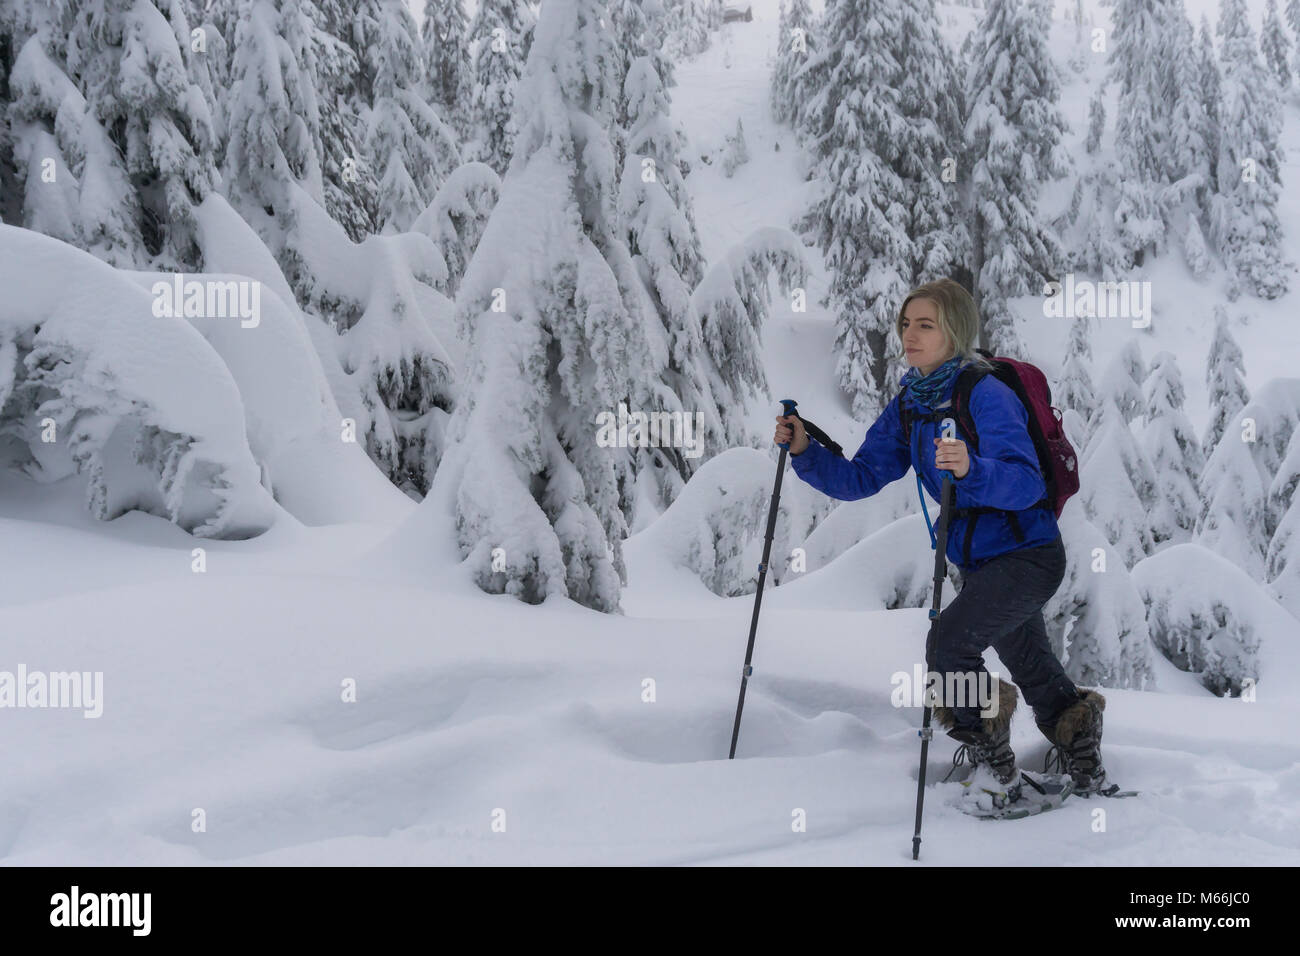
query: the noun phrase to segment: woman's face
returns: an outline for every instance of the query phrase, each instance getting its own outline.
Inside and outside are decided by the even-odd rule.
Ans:
[[[910,301],[905,308],[902,323],[902,340],[908,364],[917,368],[922,375],[927,375],[954,355],[954,351],[938,325],[938,306],[933,300],[918,297]]]

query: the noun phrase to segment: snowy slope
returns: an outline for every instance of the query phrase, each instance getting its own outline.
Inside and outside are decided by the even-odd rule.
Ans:
[[[623,615],[602,615],[559,599],[537,607],[478,592],[457,560],[446,516],[414,507],[357,457],[299,455],[273,435],[265,450],[284,450],[272,477],[300,480],[302,501],[285,500],[270,531],[246,541],[206,541],[207,571],[192,570],[194,539],[166,521],[136,511],[107,523],[87,516],[75,480],[43,485],[0,470],[0,669],[102,671],[103,716],[34,708],[0,709],[0,749],[19,758],[0,795],[0,861],[10,864],[517,864],[574,863],[910,865],[920,709],[893,707],[894,676],[918,666],[927,626],[925,607],[880,611],[896,590],[928,595],[928,542],[918,515],[855,542],[852,530],[871,508],[897,509],[914,491],[907,479],[873,502],[845,507],[824,525],[810,573],[765,596],[737,760],[725,760],[753,600],[709,593],[659,527],[630,538]],[[1256,702],[1218,698],[1164,660],[1156,659],[1159,693],[1107,690],[1105,755],[1112,778],[1144,796],[1108,805],[1104,832],[1085,801],[1015,824],[982,825],[947,805],[958,785],[941,783],[953,747],[941,736],[931,749],[921,865],[1300,864],[1300,744],[1295,740],[1297,654],[1278,644]],[[758,0],[753,23],[732,23],[699,62],[679,66],[673,109],[691,136],[691,188],[709,262],[757,227],[786,225],[807,198],[792,137],[767,117],[767,58],[775,46],[776,0]],[[776,314],[764,333],[768,381],[851,449],[862,439],[833,385],[832,320],[816,303],[828,281],[815,249],[807,315]],[[1142,351],[1172,350],[1183,365],[1193,423],[1204,425],[1205,297],[1172,262],[1155,275],[1170,290]],[[1252,389],[1283,373],[1297,351],[1285,297],[1238,329]],[[223,270],[273,281],[274,266],[243,246],[221,208],[204,211],[205,251]],[[265,360],[198,333],[187,337],[236,386]],[[1021,302],[1022,334],[1048,365],[1067,334]],[[720,174],[716,150],[741,117],[753,159],[730,181]],[[1023,708],[1013,724],[1013,744],[1024,767],[1039,768],[1047,746]],[[228,427],[254,445],[265,398],[249,387]],[[1103,323],[1095,349],[1099,367],[1134,330]],[[1080,138],[1090,89],[1080,82],[1066,88]],[[974,10],[942,7],[950,41],[970,25]],[[292,309],[266,321],[278,337],[303,336]],[[308,430],[310,408],[295,405],[293,415],[264,427]],[[751,409],[755,428],[769,428],[776,403]],[[1065,57],[1073,29],[1060,23],[1053,40]],[[1285,203],[1300,203],[1300,184],[1288,177]],[[807,832],[791,831],[794,811],[806,812]],[[1300,126],[1288,106],[1287,143]],[[355,681],[355,702],[342,700],[346,681]]]

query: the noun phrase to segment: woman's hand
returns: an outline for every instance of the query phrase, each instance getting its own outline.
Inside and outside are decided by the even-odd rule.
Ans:
[[[966,444],[959,439],[935,438],[936,452],[935,464],[938,469],[951,471],[956,479],[960,480],[968,473],[970,465],[968,452]]]
[[[809,440],[802,422],[796,415],[790,416],[778,416],[776,420],[778,424],[775,433],[774,442],[779,445],[789,443],[789,455],[798,455],[808,448]]]

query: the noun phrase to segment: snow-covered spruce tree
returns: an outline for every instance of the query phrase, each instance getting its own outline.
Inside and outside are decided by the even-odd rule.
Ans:
[[[695,57],[709,47],[710,39],[704,0],[664,0],[666,11],[665,53],[674,61]]]
[[[1101,531],[1088,521],[1080,504],[1074,500],[1067,502],[1060,519],[1062,538],[1066,545],[1067,567],[1062,584],[1042,610],[1050,642],[1071,680],[1084,685],[1146,690],[1155,682],[1145,608],[1126,567]]]
[[[1234,283],[1230,288],[1230,298],[1238,287],[1264,299],[1275,299],[1287,290],[1286,268],[1281,247],[1281,228],[1277,213],[1282,155],[1278,142],[1282,118],[1277,88],[1260,57],[1246,14],[1244,0],[1222,0],[1217,35],[1221,38],[1222,92],[1217,190],[1211,219],[1213,234],[1226,259]]]
[[[1170,12],[1167,51],[1172,79],[1169,154],[1166,159],[1165,176],[1170,184],[1162,193],[1162,204],[1175,234],[1180,236],[1184,259],[1195,276],[1204,275],[1210,269],[1210,257],[1205,240],[1202,221],[1208,224],[1209,193],[1212,188],[1209,137],[1211,133],[1204,103],[1199,88],[1202,66],[1193,28],[1180,6]]]
[[[908,233],[912,240],[912,256],[909,264],[911,285],[960,274],[970,268],[971,242],[963,213],[956,166],[963,147],[963,105],[954,54],[940,32],[934,0],[898,0],[896,32],[889,35],[899,72],[895,78],[896,102],[904,122],[895,132],[893,165],[906,184],[909,200]],[[987,315],[982,320],[985,336],[992,334]],[[1013,332],[1003,337],[1012,345]]]
[[[1127,424],[1142,416],[1146,407],[1143,395],[1143,388],[1148,372],[1141,356],[1140,346],[1135,338],[1129,338],[1108,365],[1102,376],[1099,389],[1101,395],[1114,401]]]
[[[815,33],[815,20],[809,0],[792,0],[788,11],[782,8],[782,18],[778,26],[778,51],[771,79],[770,102],[773,115],[777,122],[787,122],[796,130],[802,125],[804,107],[811,93],[802,71],[819,49],[819,43]]]
[[[974,36],[964,88],[968,95],[965,156],[970,156],[972,267],[984,334],[982,344],[996,354],[1023,354],[1006,299],[1040,292],[1044,282],[1059,276],[1063,255],[1058,236],[1038,217],[1037,200],[1042,185],[1065,172],[1067,164],[1058,152],[1061,136],[1069,128],[1056,104],[1059,97],[1059,80],[1046,44],[1050,12],[1042,3],[1016,0],[991,0]]]
[[[1210,454],[1200,479],[1199,494],[1204,504],[1195,528],[1195,540],[1240,567],[1257,580],[1263,580],[1265,551],[1269,538],[1266,525],[1266,476],[1262,475],[1244,428],[1239,431],[1231,421]]]
[[[374,80],[374,101],[368,124],[366,148],[371,163],[380,173],[377,219],[383,233],[406,231],[414,219],[421,213],[452,169],[461,163],[455,134],[418,93],[421,47],[415,22],[403,0],[383,0],[379,9],[377,67]]]
[[[1089,154],[1095,154],[1099,149],[1105,126],[1104,90],[1099,88],[1090,101],[1089,108],[1089,128],[1085,143],[1085,151]]]
[[[411,226],[411,231],[430,236],[445,265],[446,277],[433,276],[433,286],[452,300],[456,297],[461,280],[500,194],[501,179],[492,168],[483,163],[467,162],[453,171],[426,208]]]
[[[1092,436],[1080,458],[1080,499],[1088,518],[1115,547],[1128,568],[1153,551],[1152,508],[1160,500],[1153,468],[1131,431],[1113,397],[1104,394],[1094,423]]]
[[[808,268],[800,240],[788,230],[763,226],[728,251],[725,257],[709,269],[691,297],[700,325],[712,375],[711,390],[721,414],[727,444],[753,444],[765,447],[757,437],[749,434],[744,422],[745,399],[768,395],[768,387],[762,363],[761,330],[770,310],[770,280],[774,273],[779,289],[785,297],[806,283]]]
[[[890,3],[830,0],[820,29],[827,45],[817,60],[807,66],[809,89],[816,91],[808,102],[804,117],[819,193],[798,226],[820,247],[833,278],[822,306],[836,309],[836,384],[848,394],[855,420],[874,421],[886,403],[887,344],[898,305],[909,289],[917,250],[907,231],[914,194],[890,163],[899,153],[892,133],[904,125],[895,84],[899,66],[890,44],[882,38],[900,35],[899,10]]]
[[[1286,91],[1291,87],[1292,73],[1289,62],[1290,44],[1278,15],[1276,0],[1266,0],[1265,13],[1260,36],[1260,48],[1265,64],[1272,72],[1280,89]]]
[[[420,35],[424,45],[426,98],[433,110],[456,130],[458,140],[466,140],[472,130],[467,108],[472,101],[474,76],[471,58],[469,25],[462,0],[427,0]]]
[[[1112,21],[1122,27],[1114,31],[1107,78],[1118,85],[1115,131],[1115,150],[1121,170],[1121,190],[1116,207],[1117,234],[1132,265],[1140,265],[1148,253],[1158,252],[1165,235],[1165,223],[1159,195],[1166,181],[1171,134],[1168,117],[1169,103],[1165,96],[1170,87],[1171,65],[1165,55],[1165,40],[1174,13],[1173,0],[1116,0]]]
[[[1197,76],[1196,87],[1205,122],[1203,138],[1206,146],[1209,171],[1209,181],[1201,199],[1203,215],[1208,219],[1211,211],[1210,197],[1217,188],[1218,176],[1217,172],[1220,152],[1220,142],[1219,117],[1222,97],[1221,90],[1222,80],[1214,45],[1213,35],[1206,14],[1202,12],[1197,43]]]
[[[27,21],[17,19],[18,11],[11,9],[0,15],[0,45],[4,60],[0,82],[0,105],[3,121],[0,125],[0,210],[4,220],[74,244],[79,244],[78,184],[70,168],[70,155],[78,152],[79,126],[85,113],[84,102],[62,69],[52,60],[46,49],[53,36],[49,27],[34,36]]]
[[[1105,160],[1092,168],[1082,172],[1073,191],[1068,217],[1075,234],[1075,241],[1068,243],[1067,266],[1071,271],[1086,271],[1098,274],[1105,278],[1118,278],[1129,273],[1132,257],[1124,242],[1119,237],[1116,222],[1114,198],[1121,188],[1118,166],[1113,160]]]
[[[705,7],[705,15],[707,27],[711,31],[716,31],[722,28],[724,20],[724,7],[723,0],[707,0]]]
[[[1185,394],[1180,371],[1173,353],[1162,351],[1153,357],[1145,386],[1146,425],[1143,430],[1143,443],[1157,478],[1157,488],[1168,509],[1168,514],[1176,539],[1185,540],[1193,530],[1202,507],[1198,492],[1199,478],[1204,466],[1204,454],[1183,409]],[[1154,542],[1159,545],[1166,529],[1163,522],[1153,522]]]
[[[474,154],[478,160],[490,166],[503,176],[510,162],[516,130],[514,113],[517,85],[525,63],[524,34],[530,13],[524,0],[482,0],[469,29],[469,39],[474,46],[472,107]]]
[[[228,365],[186,318],[152,316],[149,288],[66,243],[11,226],[0,226],[0,288],[22,293],[0,301],[0,467],[14,467],[39,481],[57,481],[75,472],[84,478],[86,508],[96,519],[109,520],[133,509],[155,514],[197,536],[236,539],[259,535],[275,521],[276,505],[250,450],[243,402]]]
[[[200,271],[194,208],[217,183],[213,121],[203,93],[191,80],[171,25],[150,0],[106,0],[76,5],[67,42],[67,69],[76,77],[97,121],[102,125],[121,154],[136,196],[139,218],[131,233],[139,236],[149,259],[135,264],[165,271]]]
[[[73,244],[120,268],[134,268],[148,260],[140,232],[141,210],[119,150],[94,115],[94,111],[56,59],[66,36],[56,40],[54,24],[47,21],[42,29],[28,36],[19,50],[8,83],[12,101],[8,110],[9,136],[22,208],[19,224]]]
[[[739,167],[749,162],[750,157],[744,135],[743,127],[740,118],[738,118],[734,134],[725,136],[726,147],[723,158],[722,167],[725,176],[730,179]]]
[[[703,276],[703,261],[689,193],[679,167],[678,136],[670,118],[668,99],[652,60],[643,56],[632,63],[623,86],[631,125],[626,135],[627,153],[620,179],[618,209],[620,238],[625,242],[652,306],[646,314],[659,318],[646,324],[646,335],[651,345],[647,357],[655,363],[655,377],[661,384],[650,394],[635,397],[636,408],[703,414],[702,455],[689,458],[682,447],[631,448],[634,473],[654,480],[652,495],[660,508],[668,506],[694,471],[728,443],[711,385],[720,373],[712,367],[691,295]]]
[[[632,269],[626,249],[613,232],[616,194],[610,127],[614,120],[618,88],[612,37],[598,0],[549,0],[543,7],[519,91],[521,126],[501,196],[461,286],[456,310],[468,342],[463,387],[449,425],[447,446],[426,505],[453,514],[460,549],[480,588],[534,602],[559,594],[601,611],[617,610],[624,569],[621,543],[627,528],[617,485],[627,460],[626,449],[601,446],[600,414],[636,392],[646,355],[640,299],[624,281]]]
[[[1201,443],[1204,449],[1214,449],[1227,428],[1235,422],[1240,411],[1251,398],[1246,384],[1242,352],[1230,330],[1226,308],[1222,305],[1216,305],[1214,311],[1215,332],[1207,357],[1206,380],[1211,416]]]
[[[1203,686],[1219,695],[1240,695],[1246,677],[1257,681],[1269,675],[1260,673],[1260,651],[1263,639],[1284,633],[1288,616],[1273,602],[1258,580],[1212,551],[1194,542],[1172,546],[1138,564],[1131,576],[1146,606],[1152,643],[1179,669],[1197,674]]]
[[[1096,389],[1091,376],[1092,353],[1091,342],[1093,320],[1085,315],[1072,319],[1070,336],[1060,382],[1053,391],[1056,403],[1062,410],[1074,409],[1085,424],[1093,418],[1098,405]]]
[[[1287,0],[1285,7],[1285,19],[1292,33],[1296,38],[1294,59],[1291,64],[1293,74],[1300,74],[1300,0]]]
[[[316,34],[317,92],[321,130],[321,162],[326,211],[343,226],[351,240],[357,242],[378,230],[379,176],[383,169],[377,168],[365,147],[367,115],[374,98],[374,78],[379,69],[379,0],[315,0],[321,30]]]
[[[767,514],[771,501],[771,459],[765,452],[749,447],[728,448],[704,463],[667,510],[638,536],[638,545],[695,574],[714,593],[724,597],[755,593]],[[803,545],[814,524],[834,503],[801,481],[783,487],[773,532],[772,561],[765,581],[768,588],[802,574],[776,555],[789,555],[794,547]],[[932,576],[933,560],[929,560],[929,571]]]
[[[1268,490],[1267,504],[1270,512],[1280,515],[1266,553],[1265,568],[1272,592],[1283,606],[1300,618],[1300,494],[1296,493],[1300,485],[1300,429],[1294,429],[1285,455]]]
[[[295,226],[289,184],[299,184],[317,203],[325,204],[320,163],[320,117],[316,91],[317,28],[301,0],[242,0],[234,37],[231,85],[225,110],[229,133],[223,176],[230,203],[265,239],[293,284],[297,275],[290,251]]]
[[[199,89],[211,121],[214,166],[219,166],[226,139],[224,120],[222,114],[222,99],[229,84],[230,50],[225,38],[216,22],[216,11],[209,9],[203,0],[155,0],[157,8],[167,19],[185,64],[190,83]]]
[[[627,75],[633,62],[642,57],[649,58],[665,92],[676,83],[671,60],[662,53],[661,44],[664,14],[657,2],[646,6],[639,0],[610,0],[607,13],[620,57],[616,71],[621,80],[613,137],[615,148],[616,169],[623,169],[627,151],[626,133],[631,123],[626,87]],[[679,146],[685,146],[685,137],[683,133],[679,135]]]

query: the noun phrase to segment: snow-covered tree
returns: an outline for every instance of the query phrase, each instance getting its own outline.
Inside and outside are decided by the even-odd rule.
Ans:
[[[324,204],[320,157],[320,115],[316,92],[316,67],[317,29],[301,0],[242,0],[233,42],[232,83],[225,109],[229,131],[224,177],[228,196],[236,210],[263,235],[291,232],[289,184],[298,184],[317,202]],[[284,244],[278,235],[267,242],[277,254]]]
[[[748,163],[750,157],[744,135],[743,127],[740,119],[738,118],[734,134],[725,136],[726,147],[724,152],[722,166],[724,174],[727,178],[731,178],[740,166]]]
[[[916,247],[907,230],[914,194],[890,162],[899,155],[894,135],[906,122],[899,109],[895,87],[899,66],[890,43],[882,38],[901,35],[899,10],[891,3],[835,0],[827,5],[821,31],[827,46],[817,60],[807,66],[809,89],[816,90],[804,112],[819,190],[810,210],[802,217],[799,227],[819,245],[833,278],[822,305],[836,308],[836,381],[849,397],[854,418],[872,421],[885,406],[887,347],[896,309],[911,286]]]
[[[1246,385],[1242,352],[1230,330],[1226,308],[1216,304],[1214,311],[1215,330],[1207,357],[1206,380],[1211,416],[1201,443],[1204,448],[1213,449],[1229,426],[1236,421],[1237,415],[1250,399],[1249,391]]]
[[[1105,111],[1103,89],[1099,89],[1090,100],[1089,109],[1089,127],[1085,143],[1085,149],[1087,153],[1094,154],[1098,151],[1105,126]]]
[[[377,42],[381,51],[374,80],[374,102],[370,117],[366,146],[373,165],[380,172],[378,218],[382,232],[405,231],[460,160],[455,134],[419,95],[420,42],[415,22],[403,0],[383,0],[379,10]]]
[[[1123,414],[1112,398],[1104,395],[1095,422],[1091,439],[1080,457],[1080,500],[1089,519],[1117,549],[1126,566],[1130,568],[1153,550],[1154,543],[1150,520],[1151,508],[1159,499],[1154,470],[1132,434]]]
[[[1050,11],[1042,3],[1013,0],[991,0],[973,40],[965,85],[969,105],[965,128],[966,154],[970,159],[972,241],[976,296],[983,324],[982,344],[998,355],[1022,353],[1006,299],[1038,292],[1045,281],[1058,275],[1063,256],[1058,236],[1040,220],[1037,208],[1039,189],[1048,181],[1063,174],[1067,166],[1058,152],[1061,135],[1069,128],[1056,104],[1059,97],[1059,79],[1046,45]]]
[[[1139,344],[1135,338],[1129,338],[1121,349],[1106,367],[1099,386],[1100,395],[1105,399],[1113,401],[1123,416],[1126,425],[1143,415],[1146,406],[1143,396],[1143,387],[1146,380],[1147,370],[1142,358]]]
[[[1300,429],[1293,429],[1287,451],[1269,487],[1267,502],[1269,512],[1279,516],[1266,553],[1266,572],[1273,592],[1281,603],[1295,616],[1300,617],[1300,494],[1296,494],[1300,486]]]
[[[1062,538],[1066,545],[1067,568],[1061,585],[1042,610],[1052,649],[1063,660],[1067,676],[1082,685],[1143,689],[1155,683],[1144,605],[1125,566],[1100,530],[1087,520],[1077,500],[1068,501],[1060,518]]]
[[[1207,15],[1202,13],[1199,26],[1197,46],[1197,78],[1195,86],[1205,122],[1204,134],[1209,172],[1207,188],[1202,198],[1202,212],[1208,216],[1211,209],[1208,196],[1217,188],[1220,147],[1219,117],[1221,106],[1221,75],[1215,50],[1213,37]]]
[[[941,33],[934,0],[902,0],[898,3],[896,31],[889,36],[898,70],[895,80],[895,99],[904,124],[894,132],[893,166],[908,186],[910,219],[907,229],[912,240],[911,277],[912,285],[958,274],[970,268],[971,242],[958,189],[956,167],[963,137],[963,110],[961,84],[953,54]]]
[[[1300,73],[1300,0],[1287,0],[1285,7],[1285,19],[1292,33],[1296,36],[1295,57],[1292,64],[1292,73]]]
[[[1260,652],[1264,638],[1275,635],[1288,618],[1253,577],[1209,549],[1196,543],[1177,544],[1141,562],[1131,574],[1145,604],[1152,643],[1179,669],[1197,674],[1203,686],[1219,695],[1238,695],[1247,677],[1255,681],[1268,675],[1260,673]]]
[[[1158,193],[1165,181],[1170,135],[1167,102],[1163,95],[1169,87],[1170,64],[1163,53],[1173,11],[1173,0],[1117,0],[1112,19],[1123,28],[1114,31],[1109,63],[1109,79],[1118,85],[1115,131],[1116,153],[1121,166],[1124,189],[1119,198],[1116,218],[1120,225],[1119,234],[1136,265],[1142,263],[1145,253],[1158,251],[1164,232]],[[1152,221],[1160,223],[1159,229],[1151,226]]]
[[[627,153],[619,186],[619,228],[653,307],[647,312],[660,320],[645,327],[660,386],[655,394],[637,397],[636,406],[703,414],[704,433],[700,436],[707,454],[692,458],[674,446],[633,450],[633,469],[638,474],[648,474],[656,480],[653,495],[661,508],[672,502],[691,473],[708,459],[707,451],[716,451],[728,444],[711,384],[719,374],[712,369],[691,295],[703,276],[703,261],[689,193],[679,167],[679,137],[670,119],[668,98],[651,57],[642,57],[632,62],[623,87],[630,121],[626,137]]]
[[[616,198],[611,135],[618,94],[613,38],[598,0],[548,0],[543,7],[520,90],[519,116],[524,119],[501,196],[461,286],[456,310],[467,341],[463,387],[449,425],[447,446],[425,506],[453,515],[460,549],[480,588],[536,602],[556,593],[598,610],[616,610],[624,571],[621,541],[628,531],[617,488],[628,462],[625,448],[602,447],[599,412],[614,413],[616,403],[635,393],[646,351],[642,310],[627,250],[612,231]]]
[[[638,539],[641,546],[694,573],[711,591],[724,597],[755,593],[768,509],[771,503],[771,460],[767,453],[751,448],[729,448],[702,465],[661,517],[650,525]],[[772,557],[765,585],[770,588],[800,574],[775,555],[787,555],[806,538],[815,521],[833,504],[791,474],[786,476],[773,535]],[[928,564],[932,578],[933,559]]]
[[[709,269],[692,296],[712,370],[717,370],[711,388],[721,414],[729,444],[752,441],[744,423],[744,400],[766,394],[768,387],[762,361],[761,330],[770,310],[770,281],[774,274],[780,291],[788,297],[806,282],[808,271],[801,242],[788,230],[764,226],[730,249],[725,257]]]
[[[53,22],[44,21],[38,31],[29,35],[16,56],[8,84],[12,100],[8,109],[9,140],[16,171],[15,185],[21,196],[21,225],[71,243],[118,267],[131,268],[144,263],[147,258],[140,230],[142,215],[137,192],[133,189],[119,149],[97,119],[93,109],[55,58],[64,39],[56,39]]]
[[[1277,298],[1287,290],[1286,267],[1281,248],[1281,227],[1277,212],[1282,154],[1278,141],[1283,121],[1277,89],[1262,60],[1246,15],[1244,0],[1222,0],[1217,34],[1221,39],[1222,93],[1217,193],[1211,218],[1215,240],[1220,246],[1234,278],[1234,286],[1266,299]]]
[[[1052,392],[1059,408],[1075,410],[1086,424],[1093,416],[1097,407],[1097,396],[1090,370],[1092,359],[1091,337],[1093,332],[1093,320],[1086,316],[1080,316],[1072,320],[1069,342],[1060,382]]]
[[[0,226],[0,286],[10,292],[0,306],[0,464],[16,467],[37,480],[54,481],[76,473],[84,478],[86,508],[99,520],[110,520],[132,509],[156,514],[196,536],[235,539],[251,537],[270,528],[277,510],[263,471],[251,452],[243,399],[227,363],[187,318],[157,314],[151,289],[68,244],[12,226]]]
[[[666,11],[665,53],[675,61],[692,58],[703,52],[711,44],[704,0],[664,0]]]
[[[1200,89],[1202,67],[1201,54],[1197,49],[1194,29],[1179,5],[1169,16],[1167,49],[1172,85],[1169,92],[1172,103],[1169,130],[1170,137],[1164,175],[1169,184],[1163,191],[1161,197],[1166,219],[1175,233],[1180,236],[1185,261],[1195,276],[1204,275],[1210,269],[1210,259],[1201,224],[1209,207],[1208,195],[1212,187],[1209,138],[1213,135]]]
[[[472,102],[475,77],[471,60],[469,25],[462,0],[427,0],[420,35],[424,45],[427,101],[437,115],[450,124],[462,141],[470,134],[470,122],[466,107]]]
[[[1260,48],[1265,64],[1274,76],[1280,89],[1287,90],[1291,86],[1292,72],[1289,62],[1290,44],[1278,15],[1276,0],[1266,0],[1265,13],[1260,36]]]
[[[514,113],[517,85],[525,62],[524,37],[530,28],[532,13],[522,0],[482,0],[468,33],[474,45],[472,114],[476,157],[503,176],[509,164],[516,132]]]
[[[1265,479],[1252,453],[1252,444],[1245,429],[1238,430],[1235,422],[1230,422],[1210,454],[1201,477],[1199,492],[1204,505],[1195,528],[1196,541],[1230,561],[1258,580],[1263,578],[1265,550],[1269,539],[1266,524]]]
[[[1143,433],[1143,443],[1157,478],[1157,487],[1168,510],[1168,525],[1189,536],[1202,509],[1197,487],[1204,464],[1204,455],[1183,409],[1185,394],[1180,371],[1173,353],[1162,351],[1153,357],[1145,385],[1146,424]],[[1165,521],[1152,521],[1156,545],[1162,542],[1167,525]]]
[[[156,268],[173,271],[197,270],[201,265],[196,244],[194,208],[217,183],[213,119],[201,90],[191,80],[171,24],[150,0],[106,0],[76,6],[67,42],[67,67],[77,78],[95,117],[120,151],[138,199],[139,221],[131,226]]]
[[[382,172],[366,153],[366,117],[374,98],[374,82],[379,60],[379,0],[316,0],[322,29],[315,37],[322,153],[320,157],[326,208],[333,219],[341,224],[352,241],[357,242],[378,230],[379,176]]]
[[[788,11],[782,6],[778,29],[778,50],[771,78],[770,102],[773,115],[777,122],[787,122],[797,130],[802,124],[804,107],[811,94],[802,71],[819,49],[819,43],[815,31],[815,20],[809,0],[792,0]]]
[[[657,0],[646,5],[640,0],[609,0],[607,14],[620,56],[616,68],[621,84],[613,133],[617,168],[622,168],[627,152],[626,133],[632,122],[626,90],[626,77],[633,63],[643,57],[649,58],[665,92],[676,83],[672,62],[662,51],[662,38],[665,14]],[[685,146],[685,133],[679,133],[679,144]]]

